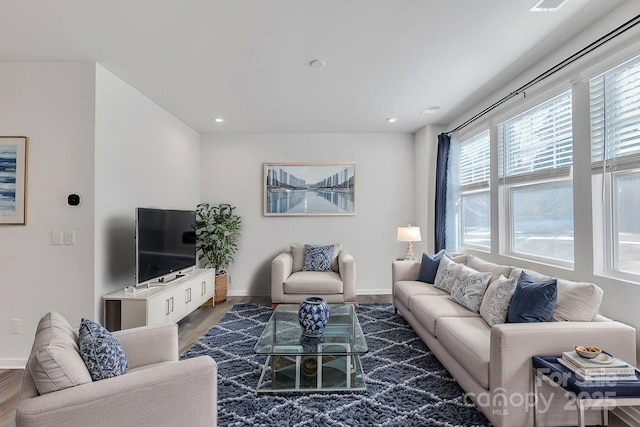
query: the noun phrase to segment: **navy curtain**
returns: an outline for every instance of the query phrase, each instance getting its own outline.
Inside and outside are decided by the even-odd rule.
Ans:
[[[447,187],[448,160],[450,143],[450,138],[449,134],[442,134],[438,135],[438,146],[436,168],[435,199],[435,244],[434,253],[435,253],[446,247],[446,209]]]

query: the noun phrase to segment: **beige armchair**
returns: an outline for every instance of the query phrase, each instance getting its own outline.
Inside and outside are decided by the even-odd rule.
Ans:
[[[274,306],[283,303],[300,303],[306,298],[312,296],[319,296],[329,303],[356,303],[356,269],[354,257],[348,253],[338,244],[334,246],[331,271],[304,271],[304,244],[295,243],[291,245],[291,249],[280,254],[271,263],[271,299]]]
[[[25,370],[20,398],[16,412],[16,426],[130,426],[173,425],[212,426],[217,424],[217,366],[214,360],[206,355],[178,362],[178,328],[176,324],[142,327],[119,331],[114,333],[124,350],[129,366],[128,373],[116,377],[95,381],[83,371],[83,361],[78,351],[77,334],[60,314],[53,312],[44,317],[39,324],[31,356]],[[47,393],[40,395],[38,389],[48,388]]]

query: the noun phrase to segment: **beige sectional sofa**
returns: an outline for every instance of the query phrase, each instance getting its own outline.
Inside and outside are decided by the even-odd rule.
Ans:
[[[402,315],[485,415],[497,427],[521,427],[533,425],[531,357],[539,355],[558,355],[563,351],[571,350],[575,345],[596,345],[631,363],[636,363],[636,334],[634,328],[599,315],[598,311],[603,291],[594,284],[557,279],[557,303],[551,321],[536,323],[506,323],[490,326],[480,314],[469,310],[451,299],[448,293],[418,279],[421,261],[395,261],[392,265],[392,292],[394,306]],[[559,391],[544,387],[542,391],[547,399],[555,391],[551,405],[538,405],[545,412],[538,415],[540,425],[576,425],[576,411],[567,405],[567,401]],[[472,255],[459,255],[451,259],[477,271],[491,273],[490,283],[502,275],[506,278],[519,278],[523,269],[488,262]],[[524,270],[535,280],[544,280],[550,278],[529,270]],[[597,425],[599,413],[593,411],[587,420]]]

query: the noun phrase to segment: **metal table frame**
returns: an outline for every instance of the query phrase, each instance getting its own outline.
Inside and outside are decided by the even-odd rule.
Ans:
[[[539,427],[538,412],[537,408],[539,380],[551,385],[562,390],[565,396],[576,405],[578,425],[578,427],[585,427],[585,410],[590,409],[601,409],[601,419],[603,427],[608,425],[608,414],[609,410],[619,407],[626,406],[640,406],[640,396],[636,397],[630,397],[614,398],[605,394],[601,396],[581,395],[577,395],[572,391],[567,390],[548,376],[552,371],[548,368],[539,368],[533,367],[532,372],[532,376],[534,399],[534,410],[533,414],[534,420],[534,427]],[[549,372],[543,372],[541,371],[549,370]]]

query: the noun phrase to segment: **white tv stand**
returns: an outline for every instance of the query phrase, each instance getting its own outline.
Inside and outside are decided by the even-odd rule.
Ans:
[[[138,287],[133,293],[127,293],[124,289],[103,296],[105,317],[104,326],[111,331],[133,328],[141,326],[177,322],[214,297],[214,285],[215,269],[194,269],[193,272],[164,283],[159,286]]]

